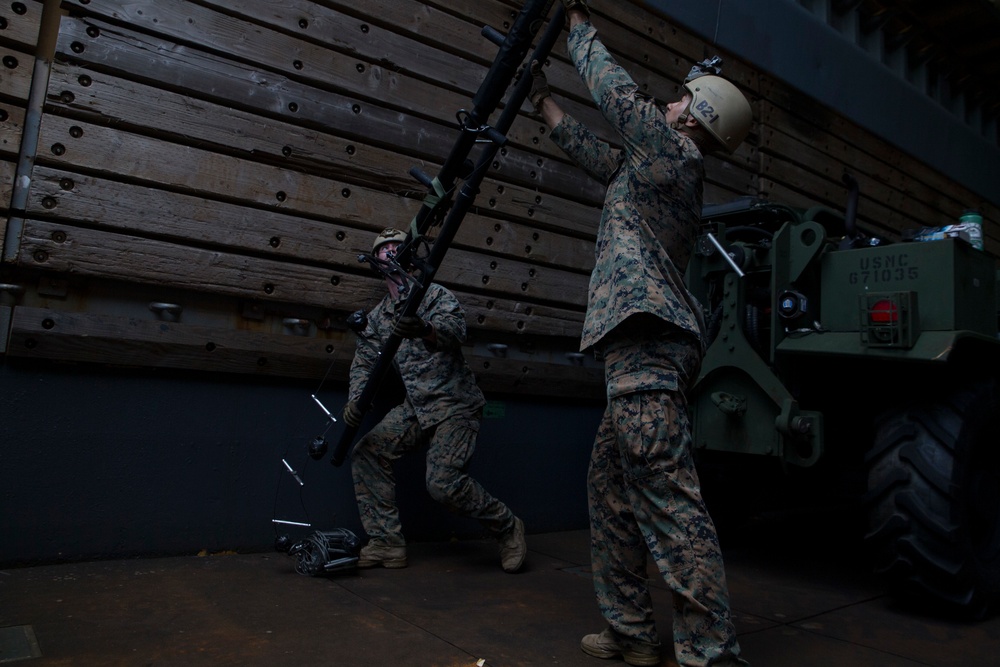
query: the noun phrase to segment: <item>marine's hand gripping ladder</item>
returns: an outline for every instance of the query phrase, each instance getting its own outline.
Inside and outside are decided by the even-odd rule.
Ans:
[[[424,203],[410,224],[406,239],[397,250],[395,262],[413,275],[400,317],[415,315],[424,296],[465,215],[472,206],[480,185],[496,153],[506,142],[506,136],[530,90],[531,76],[520,76],[511,92],[495,125],[489,127],[488,120],[517,74],[536,34],[547,16],[553,0],[527,0],[505,38],[490,27],[483,28],[483,35],[501,47],[484,80],[473,99],[473,110],[459,112],[461,134],[436,178],[432,179],[415,169],[410,170],[412,175],[429,188]],[[368,411],[401,343],[401,338],[393,333],[386,340],[356,404],[363,416]],[[527,62],[537,60],[544,62],[564,26],[564,8],[557,2],[557,7],[541,39]],[[332,464],[339,467],[346,459],[357,433],[357,428],[346,424],[332,456]],[[419,258],[414,254],[423,236],[443,218],[444,221],[426,256]],[[482,138],[487,142],[470,172],[468,165],[469,154]],[[459,177],[464,179],[457,196],[451,201]]]

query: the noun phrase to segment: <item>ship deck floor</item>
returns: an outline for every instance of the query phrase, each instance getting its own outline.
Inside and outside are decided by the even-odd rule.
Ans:
[[[54,564],[0,569],[0,661],[36,666],[143,665],[391,666],[542,666],[598,667],[623,663],[590,658],[579,649],[580,636],[603,628],[590,581],[587,530],[531,535],[529,525],[529,557],[524,571],[511,575],[500,570],[496,543],[481,540],[411,543],[407,569],[365,569],[315,578],[294,573],[294,558],[281,553],[233,553]],[[801,516],[760,518],[752,530],[724,548],[732,604],[743,653],[757,667],[870,667],[974,667],[1000,664],[1000,617],[969,623],[903,608],[885,593],[850,545],[838,546],[824,536],[822,515],[803,529]],[[652,582],[660,632],[670,632],[670,597],[658,578]],[[669,653],[662,664],[674,664]]]

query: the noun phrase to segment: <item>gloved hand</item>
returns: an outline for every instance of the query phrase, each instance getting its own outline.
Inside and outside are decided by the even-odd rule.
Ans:
[[[431,324],[418,316],[402,316],[394,326],[393,333],[399,337],[408,339],[423,338],[429,335],[433,329]]]
[[[346,424],[352,427],[356,428],[360,426],[363,416],[355,401],[350,401],[344,406],[343,415],[343,419]]]
[[[571,10],[578,9],[588,16],[590,15],[589,9],[585,0],[561,0],[567,13]]]
[[[529,73],[532,79],[529,95],[529,99],[534,108],[536,113],[540,113],[542,101],[546,98],[551,96],[551,92],[548,86],[547,78],[542,69],[542,64],[537,60],[532,60],[529,67]]]

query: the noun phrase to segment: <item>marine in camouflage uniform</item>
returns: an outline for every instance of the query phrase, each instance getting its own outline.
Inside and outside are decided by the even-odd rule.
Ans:
[[[702,312],[682,280],[697,237],[703,194],[703,156],[695,140],[668,124],[664,109],[646,96],[604,48],[589,20],[571,21],[567,50],[606,119],[620,136],[623,149],[614,149],[569,115],[547,116],[539,104],[549,92],[542,76],[543,95],[531,98],[553,129],[550,138],[592,176],[608,186],[597,242],[581,348],[603,350],[608,403],[594,443],[588,476],[593,577],[598,605],[611,630],[584,638],[582,649],[601,658],[622,655],[629,664],[659,664],[659,642],[646,575],[648,552],[673,595],[673,636],[675,657],[681,666],[748,664],[742,660],[731,614],[721,551],[716,530],[703,501],[693,459],[685,390],[696,379],[704,351]]]
[[[402,340],[393,361],[405,388],[405,400],[394,408],[358,442],[352,454],[352,473],[361,522],[371,541],[361,552],[361,566],[405,567],[405,543],[397,507],[393,463],[406,454],[426,447],[426,487],[432,498],[457,514],[475,518],[500,542],[504,569],[511,572],[519,570],[524,559],[524,525],[506,505],[491,495],[466,472],[476,446],[485,399],[460,349],[466,338],[465,314],[455,296],[443,286],[431,283],[413,320],[423,323],[426,331]],[[355,402],[363,389],[385,341],[394,330],[404,303],[392,289],[369,314],[366,328],[360,335],[350,371],[349,406]]]

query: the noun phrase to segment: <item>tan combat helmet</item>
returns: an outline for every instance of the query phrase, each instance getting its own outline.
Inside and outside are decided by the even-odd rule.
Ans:
[[[385,228],[375,239],[372,248],[372,254],[377,255],[379,247],[389,242],[402,243],[406,240],[407,233],[394,228]]]
[[[729,153],[733,153],[746,137],[749,132],[752,120],[752,110],[746,98],[736,86],[722,77],[711,75],[703,75],[685,82],[684,87],[692,97],[688,112],[713,136],[722,144]]]

